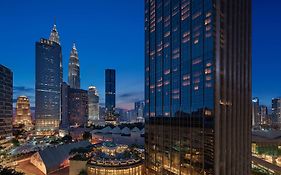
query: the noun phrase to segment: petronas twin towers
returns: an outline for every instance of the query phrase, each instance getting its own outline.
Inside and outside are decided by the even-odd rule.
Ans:
[[[70,55],[68,67],[68,84],[69,84],[71,88],[78,89],[80,89],[80,65],[79,61],[78,54],[75,43],[73,43],[72,49]],[[60,45],[59,35],[56,26],[56,24],[54,24],[53,28],[50,35],[49,40],[55,42]],[[62,62],[61,65],[61,79],[63,78],[62,75]]]
[[[72,49],[70,55],[68,67],[68,84],[69,84],[71,88],[78,89],[80,89],[80,66],[79,61],[78,54],[75,43],[73,43]],[[59,44],[60,44],[58,30],[57,32],[56,24],[54,24],[54,25],[49,38],[50,41],[53,41]]]

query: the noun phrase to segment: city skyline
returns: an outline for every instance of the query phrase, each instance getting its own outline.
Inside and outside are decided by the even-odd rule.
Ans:
[[[76,4],[68,2],[68,6],[64,6],[65,1],[57,2],[54,8],[52,1],[41,3],[35,1],[25,2],[25,8],[20,8],[23,6],[22,2],[11,3],[3,2],[1,6],[0,18],[4,27],[0,29],[1,34],[10,32],[14,35],[4,35],[0,46],[4,51],[1,63],[11,69],[14,73],[14,102],[19,95],[26,95],[30,98],[32,107],[34,107],[35,68],[33,68],[35,64],[34,43],[38,38],[43,37],[47,38],[54,22],[54,17],[56,18],[57,28],[60,34],[63,57],[64,81],[67,82],[68,63],[69,53],[72,46],[72,42],[76,42],[79,52],[79,57],[81,64],[81,88],[86,90],[89,85],[95,85],[100,93],[100,98],[101,104],[104,104],[104,69],[109,68],[117,69],[117,88],[116,93],[117,106],[129,109],[133,109],[133,102],[143,99],[144,88],[143,79],[144,64],[143,59],[144,42],[143,21],[144,16],[143,11],[144,5],[142,0],[134,1],[125,0],[120,2],[113,1],[101,2],[96,1]],[[281,96],[280,87],[280,81],[274,75],[274,82],[270,75],[281,73],[278,69],[278,59],[280,46],[279,42],[280,36],[274,35],[280,28],[280,24],[278,24],[278,15],[275,15],[280,2],[270,3],[254,2],[253,7],[253,96],[260,97],[260,103],[266,105],[270,108],[272,98]],[[11,42],[15,43],[20,41],[21,46],[5,44]],[[264,25],[272,26],[265,33]],[[76,7],[76,12],[70,11],[74,6]],[[258,13],[262,10],[266,9],[266,13]],[[265,58],[270,61],[263,63]],[[122,45],[117,43],[124,41]],[[106,50],[112,50],[111,54]],[[48,10],[52,6],[52,11]],[[17,24],[12,22],[17,20]],[[132,65],[138,65],[136,68]],[[16,30],[21,27],[20,31]],[[35,13],[39,13],[36,17]],[[13,52],[16,48],[17,52]]]

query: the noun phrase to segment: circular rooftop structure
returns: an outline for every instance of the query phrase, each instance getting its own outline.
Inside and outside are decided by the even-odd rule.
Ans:
[[[129,148],[127,145],[117,144],[116,144],[112,142],[103,142],[103,143],[95,145],[92,149],[90,158],[87,163],[86,167],[89,175],[102,175],[100,174],[115,175],[123,174],[130,175],[137,175],[135,174],[142,175],[143,173],[143,161],[141,157],[137,151],[133,148]]]

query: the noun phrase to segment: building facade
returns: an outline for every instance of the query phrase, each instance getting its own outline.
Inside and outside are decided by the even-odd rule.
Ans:
[[[32,120],[30,108],[30,102],[28,98],[29,97],[24,96],[20,96],[17,98],[16,109],[16,114],[14,122],[16,124],[24,124],[26,128],[27,127],[31,127],[32,125]]]
[[[144,109],[145,103],[142,99],[142,101],[135,102],[135,110],[137,114],[138,119],[139,118],[143,118],[144,116]]]
[[[10,136],[12,136],[12,125],[13,107],[13,74],[11,70],[4,66],[0,64],[0,140]]]
[[[276,126],[280,126],[281,122],[281,98],[273,98],[272,101],[272,124]]]
[[[74,42],[73,45],[70,55],[68,67],[68,83],[70,86],[70,88],[79,89],[80,89],[80,65],[78,55],[78,53]]]
[[[251,0],[166,0],[145,0],[145,115],[147,119],[145,132],[146,132],[145,146],[146,150],[145,158],[146,174],[188,174],[197,175],[205,174],[209,175],[250,174],[251,156]]]
[[[260,105],[260,110],[261,124],[265,125],[269,125],[271,122],[269,118],[268,110],[267,106],[263,105]]]
[[[69,85],[65,82],[63,82],[61,88],[61,102],[62,100],[61,105],[61,119],[60,128],[64,129],[68,129],[70,125],[69,122],[68,112],[69,108],[68,109],[69,89],[70,88]]]
[[[69,88],[68,93],[68,108],[69,124],[72,125],[78,125],[83,126],[87,123],[88,119],[88,94],[87,90],[77,89]]]
[[[109,115],[113,114],[115,109],[116,101],[116,73],[114,69],[106,69],[105,72],[105,101],[106,113]]]
[[[99,97],[98,92],[96,88],[97,87],[91,86],[88,89],[88,114],[89,112],[88,123],[91,124],[96,124],[94,123],[100,120],[99,115]]]
[[[260,100],[256,97],[252,99],[252,125],[255,126],[259,126],[261,123],[260,108],[259,101]]]
[[[39,42],[36,42],[36,61],[35,94],[35,100],[36,114],[35,112],[36,120],[36,128],[37,134],[51,134],[58,129],[61,117],[61,95],[62,73],[62,56],[61,47],[59,41],[58,33],[56,29],[56,24],[53,28],[49,40],[41,38]]]

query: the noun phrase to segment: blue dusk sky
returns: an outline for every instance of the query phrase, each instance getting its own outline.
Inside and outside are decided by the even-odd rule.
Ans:
[[[117,106],[129,109],[133,108],[133,102],[143,99],[144,83],[144,0],[82,0],[78,1],[70,0],[48,0],[43,1],[33,0],[22,1],[22,0],[8,0],[0,2],[1,39],[0,46],[1,50],[0,63],[10,68],[14,73],[14,99],[20,95],[27,95],[31,100],[34,106],[35,54],[35,42],[42,38],[48,38],[54,22],[55,17],[58,31],[59,31],[63,57],[64,81],[67,81],[68,61],[73,41],[75,40],[80,60],[81,82],[82,89],[87,89],[89,85],[93,85],[97,87],[100,95],[101,103],[104,103],[104,69],[108,68],[112,68],[116,69],[117,79]],[[280,54],[281,46],[281,19],[279,14],[281,2],[274,0],[270,0],[265,3],[261,0],[253,0],[253,83],[253,96],[259,97],[262,103],[270,106],[271,102],[271,98],[281,96],[281,58]]]

